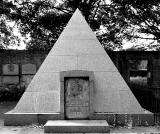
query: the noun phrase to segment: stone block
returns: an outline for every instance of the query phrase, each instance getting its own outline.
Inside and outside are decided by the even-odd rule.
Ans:
[[[3,76],[2,81],[2,83],[7,84],[18,84],[19,82],[19,76]]]
[[[106,120],[107,121],[109,125],[114,125],[115,123],[115,116],[116,118],[115,114],[111,113],[95,113],[91,116],[91,120]]]
[[[56,121],[50,120],[45,124],[44,128],[44,132],[47,133],[102,133],[107,132],[105,133],[109,132],[109,126],[107,122],[108,121],[102,120],[58,120]]]
[[[138,115],[139,121],[141,126],[151,126],[155,124],[154,119],[154,114],[150,113],[148,114],[140,114]]]
[[[36,65],[34,64],[27,63],[29,64],[23,64],[22,67],[22,74],[35,74],[36,72]]]
[[[3,75],[18,75],[19,73],[19,65],[17,64],[4,64],[2,68]]]
[[[38,117],[38,123],[40,124],[44,124],[49,120],[64,120],[64,114],[60,113],[42,113],[37,115]]]
[[[112,72],[114,71],[118,71],[114,64],[113,63],[110,59],[108,55],[107,57],[107,54],[103,55],[82,55],[78,56],[78,70],[82,70],[95,71],[103,71],[101,72],[107,71],[108,73],[108,71]]]
[[[21,101],[19,101],[14,110],[14,112],[19,113],[35,113],[35,108],[36,98],[36,94],[38,93],[34,92],[25,92],[21,98]]]
[[[54,72],[52,73],[37,73],[34,77],[27,89],[27,91],[32,92],[37,92],[35,91],[41,92],[42,90],[42,92],[46,91],[44,92],[51,91],[59,91],[60,89],[60,82],[59,73]]]
[[[93,102],[94,111],[98,113],[111,113],[109,112],[113,113],[117,112],[117,114],[120,110],[121,105],[120,102],[120,97],[118,92],[114,91],[111,92],[106,90],[107,91],[98,90],[94,92],[94,104]]]
[[[15,113],[14,111],[10,111],[12,112],[5,113],[4,118],[4,125],[7,126],[22,126],[26,125],[37,124],[38,122],[37,118],[37,114],[35,113]]]
[[[115,112],[115,116],[116,120],[115,124],[119,126],[127,126],[131,125],[131,128],[133,124],[131,114],[116,114]]]
[[[117,121],[117,125],[119,125],[124,126],[122,125],[134,127],[137,126],[150,126],[154,125],[154,117],[152,113],[148,113],[150,114],[142,113],[144,114],[117,114],[116,121],[117,119],[116,123]]]
[[[20,103],[19,101],[14,111],[17,113],[19,112],[20,113],[45,113],[60,112],[60,93],[58,92],[25,92],[22,97]]]
[[[47,56],[47,57],[43,63],[38,71],[38,72],[49,73],[57,72],[67,70],[77,70],[77,57],[73,56]]]
[[[77,26],[71,25],[73,26],[67,27],[65,29],[62,33],[59,38],[61,41],[61,39],[66,40],[72,40],[81,39],[81,40],[85,39],[89,40],[93,40],[97,39],[96,36],[96,34],[90,29],[88,25],[87,26],[81,25]]]
[[[34,105],[36,113],[59,113],[60,111],[60,93],[55,91],[56,92],[51,91],[53,92],[37,92],[35,96],[36,103],[35,101]]]
[[[52,50],[50,51],[49,56],[53,55],[57,55],[55,54],[56,50],[62,50],[60,49],[65,50],[67,49],[68,51],[70,48],[70,51],[74,51],[74,49],[82,49],[80,50],[79,51],[91,49],[91,48],[96,49],[104,53],[106,53],[104,49],[101,45],[99,41],[97,40],[83,40],[77,39],[79,40],[57,40],[57,41]],[[63,53],[58,53],[58,55],[63,55]]]
[[[97,55],[101,54],[105,54],[105,51],[101,49],[97,48],[88,48],[88,49],[84,47],[85,48],[79,48],[78,46],[76,47],[77,44],[71,46],[73,46],[73,48],[71,47],[57,48],[59,49],[52,50],[54,55],[76,55],[74,56],[81,55],[96,55],[99,54]],[[75,41],[74,43],[76,43]]]
[[[144,112],[144,110],[139,103],[131,91],[132,90],[122,90],[120,91],[119,92],[120,98],[119,102],[120,100],[120,105],[121,105],[120,109],[120,113],[134,114],[138,113],[136,114],[140,113],[139,114],[141,113],[142,115]]]
[[[130,89],[127,85],[122,77],[119,73],[120,72],[94,72],[95,82],[94,80],[95,86],[95,90],[110,91],[110,92],[112,91],[116,91],[118,92],[120,90],[130,90]]]

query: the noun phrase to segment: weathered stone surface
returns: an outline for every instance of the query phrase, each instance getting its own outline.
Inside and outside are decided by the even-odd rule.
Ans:
[[[39,72],[49,72],[47,73],[54,72],[58,72],[66,70],[76,70],[77,68],[77,57],[73,56],[47,56],[47,57],[43,63],[38,71]]]
[[[66,27],[62,33],[59,38],[60,40],[65,39],[71,39],[69,40],[75,39],[73,40],[80,39],[86,39],[88,40],[93,39],[93,36],[95,40],[96,39],[95,35],[91,29],[88,25],[81,13],[77,10],[73,15]],[[77,21],[78,20],[80,21]]]
[[[21,86],[24,87],[28,87],[28,86],[33,78],[35,76],[33,75],[22,75],[22,76],[21,80],[22,78],[21,82]]]
[[[95,71],[117,71],[117,69],[114,65],[112,61],[110,60],[109,56],[108,56],[105,54],[101,55],[103,54],[99,55],[98,54],[96,55],[82,55],[78,56],[78,70],[82,70]]]
[[[34,125],[34,123],[38,123],[37,114],[33,113],[17,113],[13,111],[12,111],[5,113],[4,124],[6,126],[20,126],[29,125],[33,123]]]
[[[112,113],[116,111],[118,114],[120,111],[121,104],[120,101],[120,97],[119,92],[115,91],[112,91],[112,92],[99,89],[100,90],[96,90],[94,94],[94,101],[93,105],[95,113],[96,112],[103,112],[101,113],[105,112],[103,113],[108,112],[106,113],[110,112]]]
[[[123,90],[119,91],[120,98],[119,102],[120,101],[121,108],[120,112],[133,114],[136,113],[143,113],[144,111],[141,107],[131,91],[129,90]]]
[[[108,123],[104,120],[60,120],[52,121],[54,120],[50,120],[45,124],[44,128],[44,132],[49,133],[102,133],[107,132],[105,133],[109,132],[109,127]]]
[[[111,71],[107,72],[94,72],[95,80],[95,90],[101,90],[110,92],[114,91],[125,90],[130,90],[129,88],[123,79],[119,72]],[[120,79],[122,80],[119,80]]]
[[[74,118],[81,119],[89,118],[90,110],[90,99],[89,101],[90,95],[89,80],[88,80],[81,78],[69,78],[65,80],[65,108],[66,118],[71,119],[76,119]]]
[[[24,92],[26,93],[22,96],[21,100],[22,99],[17,105],[14,110],[14,112],[19,113],[17,112],[24,113],[55,113],[60,112],[60,93],[54,92]]]
[[[116,111],[118,113],[127,113],[129,114],[142,113],[140,114],[144,113],[144,109],[142,108],[141,107],[138,102],[134,96],[130,91],[124,90],[118,90],[120,91],[113,90],[111,93],[111,90],[98,90],[95,92],[95,96],[94,107],[95,112],[109,112],[114,113]]]
[[[16,106],[13,112],[18,113],[35,113],[36,111],[35,112],[36,97],[36,92],[25,92]]]
[[[61,71],[69,71],[73,70],[83,71],[92,71],[94,75],[94,78],[90,84],[94,85],[93,94],[92,106],[90,108],[94,109],[94,112],[103,113],[125,113],[129,114],[133,113],[135,114],[140,112],[144,113],[143,109],[140,105],[123,79],[120,75],[117,69],[96,38],[95,34],[92,31],[87,24],[85,20],[78,10],[77,10],[69,22],[67,26],[60,36],[58,40],[43,63],[22,97],[19,102],[15,109],[16,112],[23,113],[40,113],[38,114],[47,113],[57,113],[61,112],[64,117],[64,85],[63,81],[59,77]],[[93,48],[91,45],[92,42]]]
[[[31,82],[27,90],[29,92],[41,92],[54,91],[58,91],[59,93],[60,89],[60,82],[59,73],[53,72],[55,73],[37,73],[34,77],[34,78]]]
[[[16,64],[6,64],[4,65],[3,66],[3,71],[2,71],[4,75],[18,75],[19,73],[19,66]]]
[[[35,98],[36,96],[36,101],[34,105],[36,113],[55,113],[59,112],[60,114],[60,93],[58,92],[37,92]]]
[[[38,117],[39,124],[44,124],[49,120],[63,120],[64,118],[64,114],[60,113],[42,113],[37,115]]]
[[[2,81],[3,83],[8,84],[18,84],[19,82],[19,77],[17,76],[3,76]]]
[[[34,64],[27,63],[29,64],[23,64],[22,67],[22,74],[35,74],[36,72],[36,65]]]
[[[88,49],[97,49],[97,51],[92,52],[95,54],[96,54],[100,52],[103,53],[101,52],[105,53],[105,51],[103,51],[102,46],[99,45],[101,45],[99,41],[97,39],[89,40],[85,39],[85,40],[78,39],[76,40],[72,39],[74,40],[57,40],[57,41],[54,47],[49,54],[49,56],[58,54],[59,55],[66,54],[64,50],[68,50],[68,52],[71,48],[72,49],[71,54],[73,53],[78,54],[79,51],[79,53],[82,52],[83,54],[82,50],[86,50],[91,51]],[[64,53],[60,53],[61,50],[61,52],[63,51]],[[96,45],[93,45],[94,44]],[[77,50],[78,49],[80,50]]]
[[[68,47],[67,46],[67,45],[63,47],[61,46],[60,48],[56,49],[53,50],[53,55],[76,55],[74,56],[79,55],[89,55],[102,54],[102,52],[100,48],[92,47],[94,48],[87,48],[83,47],[85,48],[82,47],[82,49],[78,47],[75,47],[75,44],[77,45],[78,45],[78,41],[77,39],[76,41],[72,41],[68,43],[76,43],[73,45]],[[86,44],[84,43],[88,43],[87,42],[86,40],[82,41],[80,39],[79,42]],[[66,42],[69,40],[64,40],[64,42]],[[105,53],[104,50],[103,53]]]

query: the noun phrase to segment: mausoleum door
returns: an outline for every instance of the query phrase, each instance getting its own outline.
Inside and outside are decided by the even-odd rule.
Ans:
[[[89,91],[90,93],[89,86],[89,79],[85,78],[69,78],[65,79],[65,111],[65,115],[66,119],[85,119],[89,118],[89,111],[90,105]]]

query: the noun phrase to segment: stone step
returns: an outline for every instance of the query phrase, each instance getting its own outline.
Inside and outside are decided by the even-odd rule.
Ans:
[[[108,133],[110,131],[109,126],[106,120],[49,120],[44,126],[44,132],[47,133]]]

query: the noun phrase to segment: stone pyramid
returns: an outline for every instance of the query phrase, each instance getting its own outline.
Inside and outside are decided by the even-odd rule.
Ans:
[[[93,108],[95,113],[126,113],[130,114],[143,113],[144,109],[140,105],[113,63],[110,58],[107,54],[91,29],[88,25],[81,13],[78,9],[77,9],[71,18],[69,22],[57,41],[52,49],[49,53],[28,87],[22,97],[13,111],[13,113],[35,113],[39,114],[46,113],[60,113],[60,78],[59,74],[61,71],[78,70],[82,70],[93,71],[95,79],[94,84],[94,99]]]

